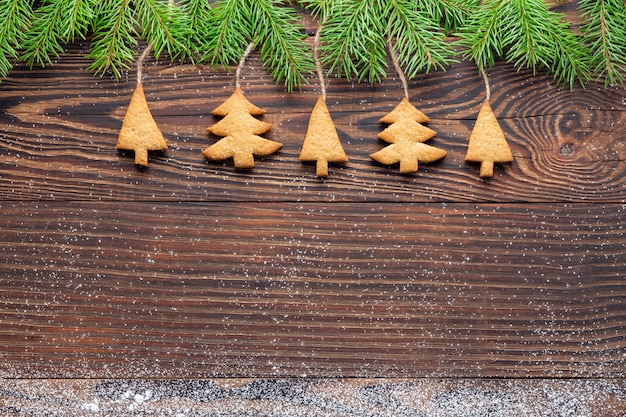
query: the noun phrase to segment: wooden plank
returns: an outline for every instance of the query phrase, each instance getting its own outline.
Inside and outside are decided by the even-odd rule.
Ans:
[[[279,417],[284,416],[374,417],[381,416],[458,417],[500,417],[575,416],[616,417],[626,413],[626,385],[623,380],[460,380],[415,379],[409,380],[379,379],[321,379],[255,380],[220,379],[212,380],[22,380],[0,381],[0,412],[5,416],[41,415],[60,417],[70,416],[115,415],[133,416],[137,415],[190,416],[243,416],[258,415]]]
[[[312,166],[297,161],[309,117],[318,93],[315,78],[302,92],[288,93],[274,83],[263,70],[255,53],[244,71],[244,89],[250,100],[269,111],[264,119],[274,126],[266,136],[285,144],[278,154],[259,159],[253,171],[236,170],[230,162],[209,162],[200,152],[220,138],[208,135],[206,128],[219,120],[209,113],[233,92],[233,75],[208,68],[188,66],[168,67],[150,61],[145,70],[145,88],[154,117],[171,147],[167,152],[152,154],[148,170],[135,167],[131,152],[115,151],[117,136],[134,84],[133,73],[119,83],[107,78],[97,78],[84,71],[86,44],[73,44],[54,67],[31,72],[21,65],[0,86],[0,198],[14,200],[46,199],[128,201],[364,201],[429,202],[433,201],[550,202],[586,201],[623,202],[626,188],[626,110],[626,94],[623,87],[614,87],[606,91],[593,84],[586,89],[564,90],[550,82],[550,78],[525,71],[519,73],[507,65],[497,65],[490,73],[493,106],[513,150],[515,162],[498,168],[492,180],[480,180],[476,166],[464,162],[467,140],[484,96],[484,83],[471,63],[456,64],[446,72],[435,72],[410,81],[411,101],[432,119],[429,125],[438,134],[430,143],[449,152],[443,160],[422,166],[416,175],[400,175],[397,168],[379,165],[368,156],[385,145],[376,135],[385,127],[377,121],[397,104],[402,96],[401,84],[394,77],[375,87],[331,78],[328,91],[329,107],[350,160],[345,166],[333,166],[328,180],[319,181]]]
[[[626,266],[625,208],[623,204],[506,204],[268,203],[137,203],[40,201],[36,202],[0,202],[0,336],[0,377],[71,378],[202,378],[220,376],[291,377],[295,376],[412,377],[625,377],[623,352],[626,328],[624,273]]]

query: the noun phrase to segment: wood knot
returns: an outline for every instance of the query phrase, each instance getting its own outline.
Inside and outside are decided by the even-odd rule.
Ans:
[[[572,144],[568,143],[561,145],[559,151],[560,155],[564,155],[565,156],[570,155],[574,152],[574,148]]]

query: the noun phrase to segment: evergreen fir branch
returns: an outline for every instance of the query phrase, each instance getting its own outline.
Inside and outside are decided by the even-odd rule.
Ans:
[[[320,61],[327,68],[329,73],[334,73],[339,77],[356,78],[360,81],[366,79],[372,84],[379,82],[381,78],[385,77],[387,64],[386,58],[387,32],[386,19],[380,7],[380,2],[369,0],[344,0],[337,7],[324,25],[320,50],[321,54]]]
[[[475,10],[481,0],[416,0],[415,2],[418,9],[427,13],[435,23],[442,23],[446,34],[457,31],[465,23],[465,19]]]
[[[185,44],[185,48],[183,51],[187,55],[181,55],[181,59],[189,58],[193,61],[201,59],[198,55],[202,55],[200,46],[204,43],[204,34],[209,33],[211,29],[211,25],[214,21],[213,10],[207,0],[184,0],[179,3],[184,12],[188,17]]]
[[[338,7],[342,5],[342,0],[298,0],[297,3],[299,6],[310,11],[312,16],[317,18],[322,25],[334,12]]]
[[[599,79],[604,78],[605,88],[610,84],[623,83],[626,70],[626,28],[624,20],[626,13],[626,4],[621,0],[581,0],[578,6],[582,16],[582,22],[580,26],[580,30],[591,52],[590,65],[593,74]]]
[[[23,40],[24,34],[27,30],[33,17],[33,11],[29,1],[19,0],[0,0],[0,77],[6,77],[12,68],[12,64],[10,58],[16,59],[18,56],[18,50]]]
[[[135,29],[138,25],[130,5],[131,0],[108,0],[101,3],[97,13],[94,25],[94,38],[88,58],[94,60],[87,68],[101,75],[110,70],[117,80],[122,76],[121,71],[130,68],[130,64],[133,60],[134,47],[138,44],[137,38],[138,34]]]
[[[496,58],[502,55],[504,47],[501,37],[502,36],[500,24],[504,17],[503,11],[506,2],[500,1],[488,1],[483,3],[468,18],[465,25],[459,29],[459,33],[456,35],[460,37],[458,44],[464,49],[463,56],[476,62],[478,68],[481,72],[494,65]]]
[[[366,80],[373,84],[380,81],[386,75],[388,38],[395,38],[395,50],[400,64],[409,78],[416,76],[418,72],[435,68],[443,68],[451,62],[450,58],[454,52],[452,48],[446,41],[446,36],[439,23],[446,12],[442,0],[421,1],[401,0],[391,0],[384,2],[373,0],[344,0],[332,9],[332,13],[322,32],[322,63],[340,77],[355,78],[361,81]],[[432,8],[436,2],[438,7]]]
[[[216,3],[212,9],[212,19],[209,29],[201,40],[200,50],[202,53],[201,61],[226,66],[237,62],[244,52],[252,37],[252,31],[249,21],[246,17],[251,14],[251,7],[250,0],[223,0]]]
[[[293,8],[280,6],[280,2],[273,0],[254,0],[255,7],[253,15],[257,24],[257,29],[254,35],[261,47],[260,55],[263,65],[270,70],[275,82],[283,82],[290,92],[295,87],[300,87],[306,80],[305,74],[315,72],[315,66],[310,51],[310,47],[304,40],[298,18]]]
[[[74,41],[76,37],[85,38],[94,14],[94,0],[48,0],[42,4],[35,14],[34,20],[30,29],[26,34],[22,46],[23,52],[19,60],[25,61],[31,69],[35,63],[45,66],[52,63],[52,58],[57,58],[64,50],[61,44]]]
[[[211,29],[205,36],[205,43],[201,46],[203,54],[202,60],[214,64],[229,65],[239,61],[250,41],[261,46],[261,60],[265,68],[270,71],[276,82],[283,82],[289,91],[301,86],[306,80],[306,74],[315,71],[309,45],[303,39],[302,29],[295,11],[292,7],[283,5],[281,0],[223,0],[216,3],[213,9]]]
[[[550,11],[546,6],[543,0],[510,1],[511,13],[510,23],[506,25],[504,29],[508,36],[504,36],[506,42],[510,47],[506,54],[507,62],[513,62],[518,69],[524,67],[531,68],[535,73],[540,66],[550,70],[558,82],[569,84],[571,89],[577,80],[583,85],[588,79],[587,52],[577,37],[570,29],[564,15]]]
[[[553,73],[555,79],[561,83],[569,84],[571,89],[577,79],[582,85],[588,78],[588,66],[587,51],[570,28],[563,15],[550,11],[542,0],[491,0],[483,3],[476,12],[469,17],[467,23],[460,31],[460,45],[466,48],[465,57],[475,60],[480,71],[492,66],[498,57],[502,57],[519,69],[526,67],[536,71],[540,68],[544,68]]]
[[[397,55],[398,63],[402,66],[407,77],[412,79],[422,70],[428,72],[433,68],[443,68],[451,63],[450,57],[454,54],[452,47],[446,42],[445,35],[433,19],[439,20],[440,16],[427,15],[424,11],[413,9],[411,0],[391,0],[387,2],[387,10],[383,16],[388,16],[388,33],[390,37],[395,38],[394,50]]]
[[[136,13],[141,29],[141,35],[152,47],[155,58],[159,59],[162,52],[166,50],[171,60],[187,55],[186,42],[189,25],[188,20],[188,15],[183,13],[183,9],[172,2],[167,2],[156,0],[135,0]]]

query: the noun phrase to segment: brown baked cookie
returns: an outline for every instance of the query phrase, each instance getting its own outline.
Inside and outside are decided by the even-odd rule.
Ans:
[[[481,163],[479,177],[490,177],[493,175],[494,163],[513,162],[513,156],[502,130],[487,99],[483,104],[480,110],[474,127],[470,136],[465,161]]]
[[[316,162],[316,176],[324,177],[328,175],[328,162],[346,163],[348,159],[342,146],[340,140],[325,101],[320,95],[312,111],[302,149],[299,158],[300,161],[312,161]]]
[[[148,166],[148,151],[163,150],[167,150],[167,145],[163,136],[152,116],[147,103],[142,84],[138,84],[131,98],[118,138],[116,149],[123,150],[132,150],[135,154],[135,164],[142,166]]]
[[[257,119],[252,115],[262,115],[266,111],[257,107],[246,99],[240,89],[236,88],[235,92],[223,103],[214,110],[212,114],[224,117],[220,121],[206,129],[215,135],[224,137],[214,144],[207,148],[202,153],[210,160],[222,160],[233,158],[234,167],[242,169],[254,168],[254,156],[264,156],[272,154],[282,147],[281,143],[257,136],[266,132],[271,128],[271,124]]]

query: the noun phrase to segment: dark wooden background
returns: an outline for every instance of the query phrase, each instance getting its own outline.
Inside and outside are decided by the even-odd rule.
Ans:
[[[375,136],[385,127],[377,121],[403,98],[402,86],[390,67],[389,79],[376,87],[330,78],[327,102],[350,162],[331,166],[328,178],[318,179],[313,165],[297,161],[319,85],[314,77],[302,92],[289,93],[274,84],[253,53],[243,73],[243,89],[248,99],[268,112],[263,118],[273,126],[264,136],[285,144],[277,154],[257,159],[253,170],[236,170],[230,162],[208,162],[200,152],[218,139],[204,130],[218,120],[209,113],[234,91],[233,73],[208,67],[174,66],[147,60],[144,85],[150,108],[169,145],[168,151],[151,154],[149,168],[135,167],[132,152],[115,151],[115,143],[135,81],[134,70],[119,82],[87,73],[87,44],[75,43],[53,67],[31,71],[19,64],[0,86],[0,378],[16,383],[23,379],[158,379],[340,377],[363,378],[522,378],[594,379],[618,384],[617,391],[606,391],[614,408],[596,407],[608,416],[623,412],[626,333],[626,236],[626,88],[592,84],[572,91],[554,84],[550,77],[499,64],[489,72],[493,107],[515,156],[513,164],[498,165],[492,179],[479,179],[477,166],[463,162],[467,141],[485,92],[482,79],[469,61],[409,81],[411,102],[433,120],[429,125],[438,135],[428,143],[449,151],[444,160],[420,166],[418,174],[403,175],[370,159],[369,154],[386,145]],[[16,397],[5,389],[0,398]]]

